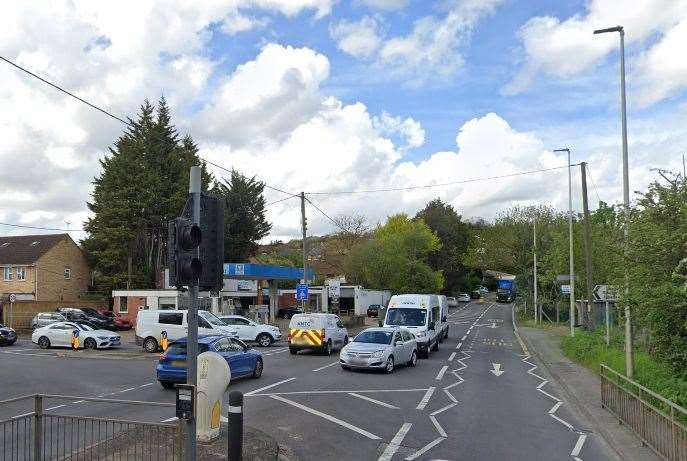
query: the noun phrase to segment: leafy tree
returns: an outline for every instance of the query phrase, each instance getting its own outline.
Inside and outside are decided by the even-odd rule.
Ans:
[[[100,161],[103,172],[93,180],[94,188],[91,201],[87,205],[93,214],[83,226],[89,235],[82,242],[90,262],[97,274],[96,285],[102,292],[109,292],[115,288],[122,288],[127,281],[128,257],[132,258],[132,280],[135,287],[147,288],[155,285],[156,274],[163,268],[167,234],[167,222],[180,214],[188,191],[189,167],[201,164],[192,138],[187,137],[180,141],[175,128],[171,123],[170,112],[165,100],[161,98],[156,107],[145,101],[136,120],[129,120],[130,126],[115,142],[110,154]],[[201,165],[203,184],[206,189],[212,178],[205,168]]]
[[[248,178],[233,169],[228,181],[218,182],[212,192],[224,198],[225,208],[225,261],[241,262],[256,254],[258,243],[261,239],[268,235],[272,225],[266,220],[265,213],[264,184],[254,178]]]

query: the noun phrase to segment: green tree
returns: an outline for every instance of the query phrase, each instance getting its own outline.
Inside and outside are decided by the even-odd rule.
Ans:
[[[258,247],[258,242],[269,234],[271,227],[265,216],[264,184],[254,178],[248,178],[233,169],[229,179],[222,182],[217,182],[212,192],[224,198],[225,208],[225,261],[242,262],[255,255]]]
[[[100,161],[103,172],[93,180],[94,188],[91,201],[86,204],[94,215],[83,225],[89,236],[81,242],[97,275],[96,286],[101,292],[108,293],[113,289],[124,287],[127,281],[128,258],[132,258],[132,282],[135,287],[147,288],[155,285],[156,275],[164,265],[167,234],[167,222],[181,213],[188,190],[189,167],[201,164],[196,147],[191,138],[187,137],[180,141],[170,118],[170,110],[162,97],[156,107],[145,101],[136,120],[130,120],[130,126],[115,142],[108,155]],[[211,175],[201,165],[204,188],[212,179]]]

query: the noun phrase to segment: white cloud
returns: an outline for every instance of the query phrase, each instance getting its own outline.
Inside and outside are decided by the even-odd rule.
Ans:
[[[569,78],[588,70],[599,62],[609,53],[618,49],[618,33],[593,35],[593,30],[621,25],[625,28],[627,45],[647,42],[655,34],[664,35],[680,22],[687,19],[687,2],[671,0],[638,0],[624,7],[611,0],[591,0],[587,5],[585,14],[576,14],[564,20],[550,16],[535,17],[526,22],[520,29],[519,34],[525,55],[525,60],[516,76],[504,89],[505,94],[518,93],[528,88],[539,73],[550,75],[560,78]],[[671,73],[673,59],[658,59],[653,62],[659,72]],[[675,49],[673,43],[681,37],[680,30],[673,32],[673,38],[663,37],[656,46],[663,44],[663,48]],[[686,79],[684,72],[680,70],[680,78]]]
[[[373,117],[373,124],[380,134],[389,136],[396,135],[400,135],[404,140],[406,148],[414,148],[422,146],[425,140],[425,132],[420,123],[412,118],[403,119],[399,116],[394,117],[386,112],[382,112],[381,116],[377,116]]]
[[[370,58],[377,52],[381,44],[380,27],[378,20],[372,17],[367,16],[356,22],[351,22],[344,20],[330,27],[330,34],[337,43],[337,47],[344,52],[357,58]]]
[[[363,4],[373,9],[377,10],[386,11],[390,11],[397,10],[405,8],[408,4],[410,0],[358,0]]]

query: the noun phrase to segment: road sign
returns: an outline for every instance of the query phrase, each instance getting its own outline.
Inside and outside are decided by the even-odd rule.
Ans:
[[[571,286],[567,284],[563,285],[561,285],[561,293],[564,294],[570,294],[571,292]]]
[[[296,299],[299,301],[303,301],[308,300],[308,285],[303,283],[304,284],[298,284],[296,288]]]
[[[333,298],[339,298],[340,296],[340,290],[341,282],[338,280],[330,280],[328,285],[329,287],[329,296]]]
[[[617,301],[619,293],[617,287],[610,285],[596,285],[593,290],[593,296],[596,301]]]
[[[16,302],[17,297],[15,293],[11,293],[9,296],[9,300],[11,304],[12,303]]]

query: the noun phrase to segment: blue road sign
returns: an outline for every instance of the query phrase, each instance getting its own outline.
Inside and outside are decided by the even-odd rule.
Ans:
[[[297,284],[296,291],[296,298],[299,302],[300,301],[308,300],[308,285],[306,284]]]

